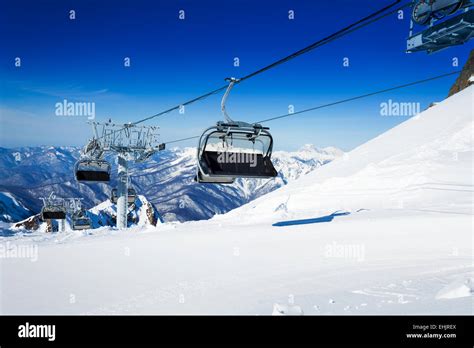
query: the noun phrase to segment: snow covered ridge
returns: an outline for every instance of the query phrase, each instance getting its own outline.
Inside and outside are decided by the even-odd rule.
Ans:
[[[21,220],[31,215],[31,211],[30,211],[19,202],[15,198],[13,195],[7,192],[0,192],[0,221],[7,222],[12,222]]]
[[[145,163],[133,165],[131,169],[132,184],[135,189],[157,207],[165,221],[183,221],[207,219],[216,214],[221,214],[240,206],[287,183],[300,177],[342,155],[342,151],[335,148],[327,148],[319,149],[311,145],[306,145],[301,150],[294,152],[277,151],[274,155],[274,163],[280,174],[277,178],[270,180],[254,180],[242,179],[230,186],[194,184],[196,150],[192,148],[165,150],[155,155]],[[73,166],[79,154],[79,149],[72,147],[33,147],[35,148],[0,149],[0,189],[8,194],[26,207],[28,215],[8,211],[10,205],[6,204],[0,216],[1,221],[18,221],[34,213],[40,212],[41,206],[40,197],[47,197],[52,190],[60,197],[82,197],[84,206],[89,208],[107,200],[111,190],[115,185],[115,168],[113,168],[112,185],[100,184],[85,185],[77,183],[73,177]]]
[[[138,195],[133,204],[129,207],[128,222],[129,226],[155,226],[164,222],[155,207],[142,195]],[[108,200],[88,210],[88,215],[91,217],[93,229],[104,226],[116,226],[116,205],[109,200]]]
[[[138,195],[134,203],[129,207],[128,222],[129,227],[139,227],[156,226],[162,223],[163,221],[157,210],[144,196]],[[114,227],[116,224],[116,205],[108,200],[88,210],[86,214],[91,220],[93,229],[104,227]],[[10,230],[14,232],[29,231],[47,232],[48,231],[58,231],[57,221],[47,222],[42,220],[40,215],[38,214],[13,224]],[[66,220],[66,231],[72,230],[70,216]]]

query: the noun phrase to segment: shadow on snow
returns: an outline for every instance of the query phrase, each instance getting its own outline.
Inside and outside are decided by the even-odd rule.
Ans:
[[[278,227],[285,226],[300,225],[318,223],[331,222],[335,217],[340,216],[348,215],[351,213],[347,212],[335,211],[337,212],[332,213],[332,214],[320,217],[307,219],[293,220],[276,222],[271,226],[280,226]]]

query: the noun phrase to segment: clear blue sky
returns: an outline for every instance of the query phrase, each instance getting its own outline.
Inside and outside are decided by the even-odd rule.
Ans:
[[[41,1],[1,0],[0,11],[0,79],[1,147],[48,145],[83,145],[92,134],[84,117],[59,117],[55,115],[55,104],[61,100],[95,102],[97,120],[133,121],[156,113],[222,85],[224,77],[245,75],[315,41],[390,2],[365,0],[304,1],[286,0],[191,0],[161,1],[143,0],[101,1],[81,0]],[[229,100],[228,111],[234,119],[253,121],[286,113],[290,103],[298,110],[360,94],[456,70],[452,65],[452,57],[458,57],[461,65],[465,62],[473,43],[451,48],[432,55],[423,53],[409,54],[404,53],[410,16],[407,10],[402,21],[394,15],[236,86]],[[295,150],[308,142],[322,147],[332,145],[348,150],[403,121],[404,117],[380,117],[380,103],[389,99],[406,102],[420,102],[423,107],[445,97],[455,77],[450,77],[435,82],[270,123],[277,149]],[[221,118],[218,95],[187,108],[185,116],[176,112],[147,123],[160,126],[163,141],[195,135]],[[131,57],[131,68],[123,67],[123,57]],[[15,57],[22,57],[22,67],[14,67]],[[295,19],[291,21],[287,18],[289,9],[295,10]],[[185,9],[186,20],[178,20],[178,12]],[[240,57],[240,67],[233,67],[233,57]],[[350,68],[343,67],[343,57],[350,58]],[[76,10],[76,20],[69,20],[70,9]],[[180,146],[195,146],[191,140]]]

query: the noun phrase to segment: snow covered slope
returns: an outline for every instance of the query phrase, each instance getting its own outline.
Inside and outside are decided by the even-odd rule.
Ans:
[[[473,215],[472,208],[473,123],[472,86],[352,151],[347,155],[287,185],[233,211],[206,221],[164,224],[156,228],[138,227],[120,232],[100,230],[81,238],[71,239],[68,234],[36,234],[6,238],[10,249],[30,248],[33,254],[30,258],[11,257],[3,258],[1,311],[8,314],[29,313],[161,313],[358,314],[435,314],[444,313],[473,314]],[[33,256],[37,245],[37,259]]]
[[[263,215],[272,219],[276,217],[275,210],[291,216],[304,216],[337,210],[377,209],[430,210],[437,210],[447,213],[472,214],[473,154],[473,86],[412,118],[353,150],[319,170],[305,176],[289,185],[228,214],[228,218],[241,215],[261,221]]]
[[[11,194],[7,192],[0,192],[0,221],[8,222],[12,222],[21,220],[31,215],[31,212],[25,207]]]

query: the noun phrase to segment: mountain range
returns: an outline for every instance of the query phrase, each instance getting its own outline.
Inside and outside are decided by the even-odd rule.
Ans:
[[[192,148],[177,148],[159,152],[143,163],[130,163],[131,186],[154,205],[164,221],[187,221],[208,219],[217,214],[223,214],[252,200],[276,189],[322,166],[343,155],[342,151],[333,147],[319,149],[312,145],[306,145],[296,152],[275,151],[272,158],[279,175],[271,180],[256,179],[239,179],[232,185],[197,184],[193,180],[195,174],[196,150]],[[110,185],[101,183],[89,184],[79,184],[74,178],[73,167],[80,155],[80,147],[63,147],[43,146],[16,148],[12,149],[0,148],[0,220],[6,222],[13,222],[22,220],[40,212],[42,205],[41,197],[47,197],[52,191],[58,197],[82,197],[82,205],[88,210],[107,201],[116,182],[116,164],[113,157],[107,157],[112,164],[112,177]]]

